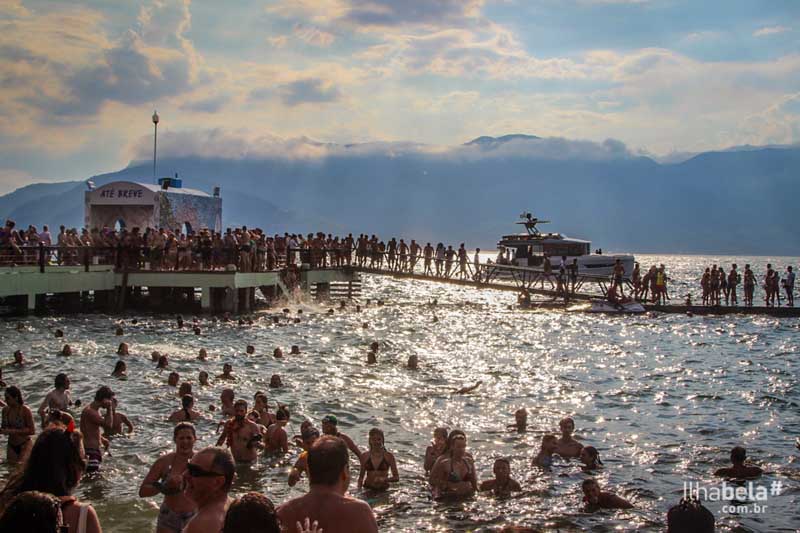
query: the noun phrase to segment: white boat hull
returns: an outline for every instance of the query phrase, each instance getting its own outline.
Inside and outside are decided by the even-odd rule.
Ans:
[[[577,256],[578,272],[579,275],[587,275],[611,278],[613,271],[616,259],[620,260],[625,270],[624,279],[630,279],[634,266],[634,256],[629,254],[609,255],[601,255],[594,254],[590,255]],[[559,257],[551,257],[552,272],[557,275],[561,258]],[[528,259],[514,260],[515,266],[519,266],[528,267]],[[576,257],[567,257],[566,263],[569,266]]]

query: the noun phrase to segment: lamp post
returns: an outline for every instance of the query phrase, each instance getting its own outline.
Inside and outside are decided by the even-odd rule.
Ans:
[[[156,111],[154,109],[154,113],[152,116],[152,121],[154,125],[154,144],[153,167],[153,175],[154,183],[157,183],[156,174],[156,165],[157,143],[157,126],[159,121],[159,117]]]

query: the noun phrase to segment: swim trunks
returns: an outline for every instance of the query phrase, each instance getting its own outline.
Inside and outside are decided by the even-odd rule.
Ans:
[[[87,463],[86,472],[91,473],[99,471],[102,463],[102,453],[99,449],[93,448],[85,448],[85,454],[87,459]]]

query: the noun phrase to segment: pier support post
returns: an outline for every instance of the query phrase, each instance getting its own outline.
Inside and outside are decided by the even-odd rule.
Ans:
[[[212,311],[211,287],[201,287],[201,308],[204,313],[208,313]]]
[[[26,312],[30,313],[34,312],[36,308],[36,294],[34,293],[29,293],[27,296],[27,307]]]
[[[238,312],[238,290],[235,288],[231,288],[229,287],[225,289],[225,293],[222,304],[223,312],[234,314]]]
[[[316,284],[316,300],[321,301],[326,300],[330,298],[330,283],[321,282]]]

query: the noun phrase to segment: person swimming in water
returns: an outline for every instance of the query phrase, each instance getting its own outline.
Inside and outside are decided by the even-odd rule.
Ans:
[[[67,412],[69,408],[72,404],[72,400],[70,390],[70,381],[66,373],[60,373],[55,377],[54,384],[54,389],[47,394],[41,403],[37,411],[41,419],[43,428],[46,422],[47,416],[49,412],[57,410],[61,412]]]
[[[493,467],[494,479],[482,481],[479,487],[479,492],[492,491],[496,497],[509,497],[512,492],[518,492],[522,490],[520,484],[511,477],[511,466],[510,461],[506,458],[499,458],[495,460]]]
[[[200,386],[210,386],[209,377],[208,372],[204,371],[200,371],[198,377],[198,381]]]
[[[596,470],[602,468],[603,464],[599,457],[599,453],[594,446],[586,446],[581,449],[579,457],[580,461],[583,465],[581,470],[588,471]]]
[[[62,349],[59,353],[59,355],[68,357],[73,355],[73,351],[70,345],[69,344],[65,344],[62,348]]]
[[[598,482],[594,477],[583,481],[581,486],[584,496],[583,500],[586,504],[586,510],[589,512],[599,509],[629,509],[634,507],[631,503],[623,498],[618,496],[611,492],[602,491]]]
[[[259,419],[264,426],[268,428],[277,421],[276,416],[272,413],[269,412],[268,397],[264,392],[259,391],[254,394],[254,410],[259,413]]]
[[[280,347],[276,347],[273,352],[273,357],[277,358],[281,358],[283,357],[283,353],[281,348]]]
[[[443,454],[438,458],[431,471],[430,478],[434,498],[449,496],[460,497],[469,497],[477,491],[477,481],[473,459],[466,451],[467,441],[465,433],[460,430],[453,430],[448,436],[447,445]]]
[[[360,460],[362,453],[360,449],[350,437],[338,431],[338,420],[335,415],[329,414],[322,418],[322,428],[323,434],[337,437],[343,440],[351,452]]]
[[[168,368],[168,357],[165,353],[164,355],[159,355],[157,361],[157,369],[163,369]]]
[[[536,467],[537,466],[547,470],[549,470],[553,463],[553,455],[557,448],[558,439],[555,435],[547,434],[542,437],[539,453],[532,459],[532,466]]]
[[[284,427],[289,423],[290,414],[287,406],[279,406],[275,414],[276,422],[270,425],[267,430],[266,439],[266,446],[265,451],[270,453],[281,452],[285,454],[289,452],[288,437]]]
[[[574,420],[570,417],[565,417],[559,423],[559,428],[561,432],[561,436],[558,440],[555,452],[563,458],[578,458],[583,445],[573,438],[573,433],[575,429],[575,425]]]
[[[223,366],[223,373],[216,376],[218,380],[236,381],[238,378],[232,374],[232,365],[229,363],[225,363]]]
[[[139,490],[139,497],[143,498],[163,494],[164,499],[160,507],[156,527],[156,533],[180,533],[188,522],[196,514],[196,504],[185,495],[183,489],[184,481],[183,477],[187,469],[187,465],[194,454],[194,445],[197,439],[194,426],[187,422],[181,422],[173,429],[173,440],[175,444],[175,451],[162,456],[153,464],[141,484]]]
[[[234,458],[239,463],[252,463],[258,458],[258,450],[263,448],[261,432],[257,424],[247,418],[247,402],[241,398],[234,403],[234,416],[225,423],[221,434],[217,441],[216,446],[220,446],[224,444],[229,447]]]
[[[127,366],[125,362],[120,360],[116,363],[111,375],[114,377],[120,378],[127,377]]]
[[[110,429],[104,427],[104,436],[107,437],[115,435],[120,435],[124,434],[123,429],[123,425],[126,426],[128,435],[134,431],[134,427],[132,423],[126,415],[117,411],[118,404],[118,400],[115,395],[112,399],[113,413],[113,421]]]
[[[279,388],[283,386],[282,381],[280,375],[274,373],[271,377],[269,385],[270,388]]]
[[[448,429],[443,427],[436,427],[433,432],[433,439],[426,449],[424,461],[424,466],[426,477],[428,477],[437,459],[444,453],[448,439]]]
[[[411,354],[408,359],[406,367],[410,370],[418,370],[418,366],[419,360],[418,356],[415,354]]]
[[[246,349],[246,353],[249,355],[253,355],[255,353],[255,349],[254,346],[250,345],[247,345]]]
[[[369,450],[360,458],[360,470],[357,485],[358,489],[365,488],[373,490],[386,490],[391,483],[400,481],[395,458],[393,454],[385,449],[384,432],[378,428],[372,428],[368,434]]]
[[[192,387],[192,383],[184,381],[180,385],[178,389],[177,396],[181,398],[186,395],[191,395],[193,392]]]
[[[129,346],[127,343],[123,342],[118,345],[117,355],[124,356],[130,355],[129,354]]]
[[[300,349],[298,345],[293,345],[291,346],[290,355],[300,355],[301,353]]]
[[[167,384],[172,387],[177,387],[180,380],[180,376],[177,372],[173,371],[168,376]]]
[[[294,487],[302,477],[303,473],[308,474],[308,466],[307,462],[308,456],[308,451],[320,435],[319,431],[315,428],[311,426],[309,421],[308,425],[301,428],[301,445],[304,451],[301,453],[290,471],[287,482],[290,487]]]
[[[507,426],[507,429],[512,430],[519,433],[524,433],[527,429],[527,423],[528,413],[524,407],[523,407],[516,410],[514,414],[515,418],[515,423]]]
[[[200,361],[206,361],[208,356],[207,352],[205,348],[200,348],[197,359]]]
[[[720,468],[714,472],[714,476],[738,479],[743,479],[759,477],[763,474],[763,470],[759,467],[745,464],[747,458],[746,449],[740,446],[732,448],[730,455],[730,459],[733,467]]]
[[[472,392],[477,389],[481,384],[482,386],[482,381],[478,381],[477,383],[471,386],[466,386],[454,391],[454,394],[467,394]]]
[[[221,412],[224,417],[228,417],[235,416],[234,400],[235,396],[234,392],[231,388],[226,388],[221,391],[220,399],[222,407],[221,408]]]
[[[180,422],[193,422],[202,416],[201,413],[193,409],[195,401],[193,396],[191,394],[187,394],[181,397],[182,408],[174,412],[169,416],[168,421],[175,423]]]

